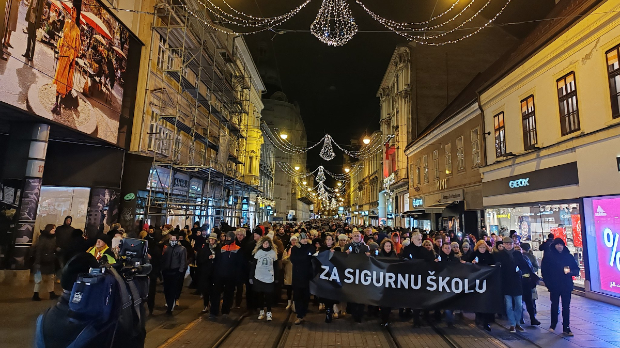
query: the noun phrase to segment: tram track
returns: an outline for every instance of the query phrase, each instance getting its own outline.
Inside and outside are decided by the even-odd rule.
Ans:
[[[275,339],[271,347],[272,348],[280,348],[284,347],[286,341],[291,328],[292,324],[290,320],[292,312],[290,309],[286,313],[286,318],[281,324]],[[249,311],[240,316],[228,329],[211,347],[214,348],[221,348],[226,344],[228,340],[236,331],[241,325],[243,321],[249,317]]]

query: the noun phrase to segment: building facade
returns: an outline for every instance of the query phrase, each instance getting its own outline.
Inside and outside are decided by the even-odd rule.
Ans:
[[[351,223],[358,225],[368,225],[377,226],[388,223],[385,219],[381,220],[380,210],[381,208],[381,194],[383,182],[382,177],[382,152],[379,151],[363,158],[346,161],[345,173],[348,168],[349,179],[347,191],[349,204],[349,213],[351,217]],[[379,131],[375,131],[370,138],[382,138],[382,133]]]
[[[489,231],[504,234],[513,229],[536,250],[549,233],[565,240],[568,248],[578,262],[582,270],[575,282],[585,288],[589,296],[620,297],[620,290],[615,286],[620,271],[607,246],[614,233],[619,230],[620,182],[620,106],[618,99],[618,88],[620,29],[617,24],[620,20],[620,1],[575,1],[560,1],[558,17],[571,19],[552,22],[540,27],[521,47],[530,46],[482,89],[480,99],[485,116],[486,146],[487,165],[482,169],[485,217]]]
[[[410,177],[409,184],[411,201],[409,221],[410,227],[425,230],[442,230],[477,235],[481,227],[482,193],[480,168],[484,163],[482,148],[483,139],[482,130],[482,115],[476,100],[469,99],[469,103],[454,112],[456,107],[446,109],[426,131],[404,150],[408,158]]]

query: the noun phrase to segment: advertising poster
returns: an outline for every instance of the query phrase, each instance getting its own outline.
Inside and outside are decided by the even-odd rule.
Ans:
[[[612,198],[610,199],[592,199],[592,205],[597,245],[598,264],[600,279],[600,288],[620,295],[620,198]]]
[[[577,214],[573,214],[571,217],[572,221],[571,223],[572,227],[573,239],[573,243],[575,247],[582,248],[583,246],[582,234],[581,221],[581,215]]]
[[[85,133],[116,144],[125,84],[124,79],[130,45],[139,44],[119,22],[97,0],[6,0],[6,30],[4,34],[5,60],[0,60],[0,101],[4,102]]]
[[[567,240],[567,237],[565,228],[561,227],[556,227],[558,228],[551,228],[550,230],[552,234],[553,232],[554,238],[561,238],[566,244]]]

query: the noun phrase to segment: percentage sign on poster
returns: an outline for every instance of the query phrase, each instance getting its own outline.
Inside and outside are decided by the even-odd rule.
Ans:
[[[620,270],[620,253],[618,250],[619,235],[617,233],[615,234],[607,227],[603,232],[603,237],[605,245],[609,248],[611,248],[610,264],[613,268],[615,262],[615,266]]]

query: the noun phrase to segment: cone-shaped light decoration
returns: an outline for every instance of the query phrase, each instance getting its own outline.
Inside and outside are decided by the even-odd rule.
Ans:
[[[328,161],[332,160],[336,155],[335,154],[333,150],[332,143],[332,139],[330,135],[326,135],[324,138],[324,144],[319,155],[325,160]]]
[[[311,26],[311,33],[322,42],[332,46],[343,46],[357,33],[358,29],[346,0],[324,0],[315,20]]]

